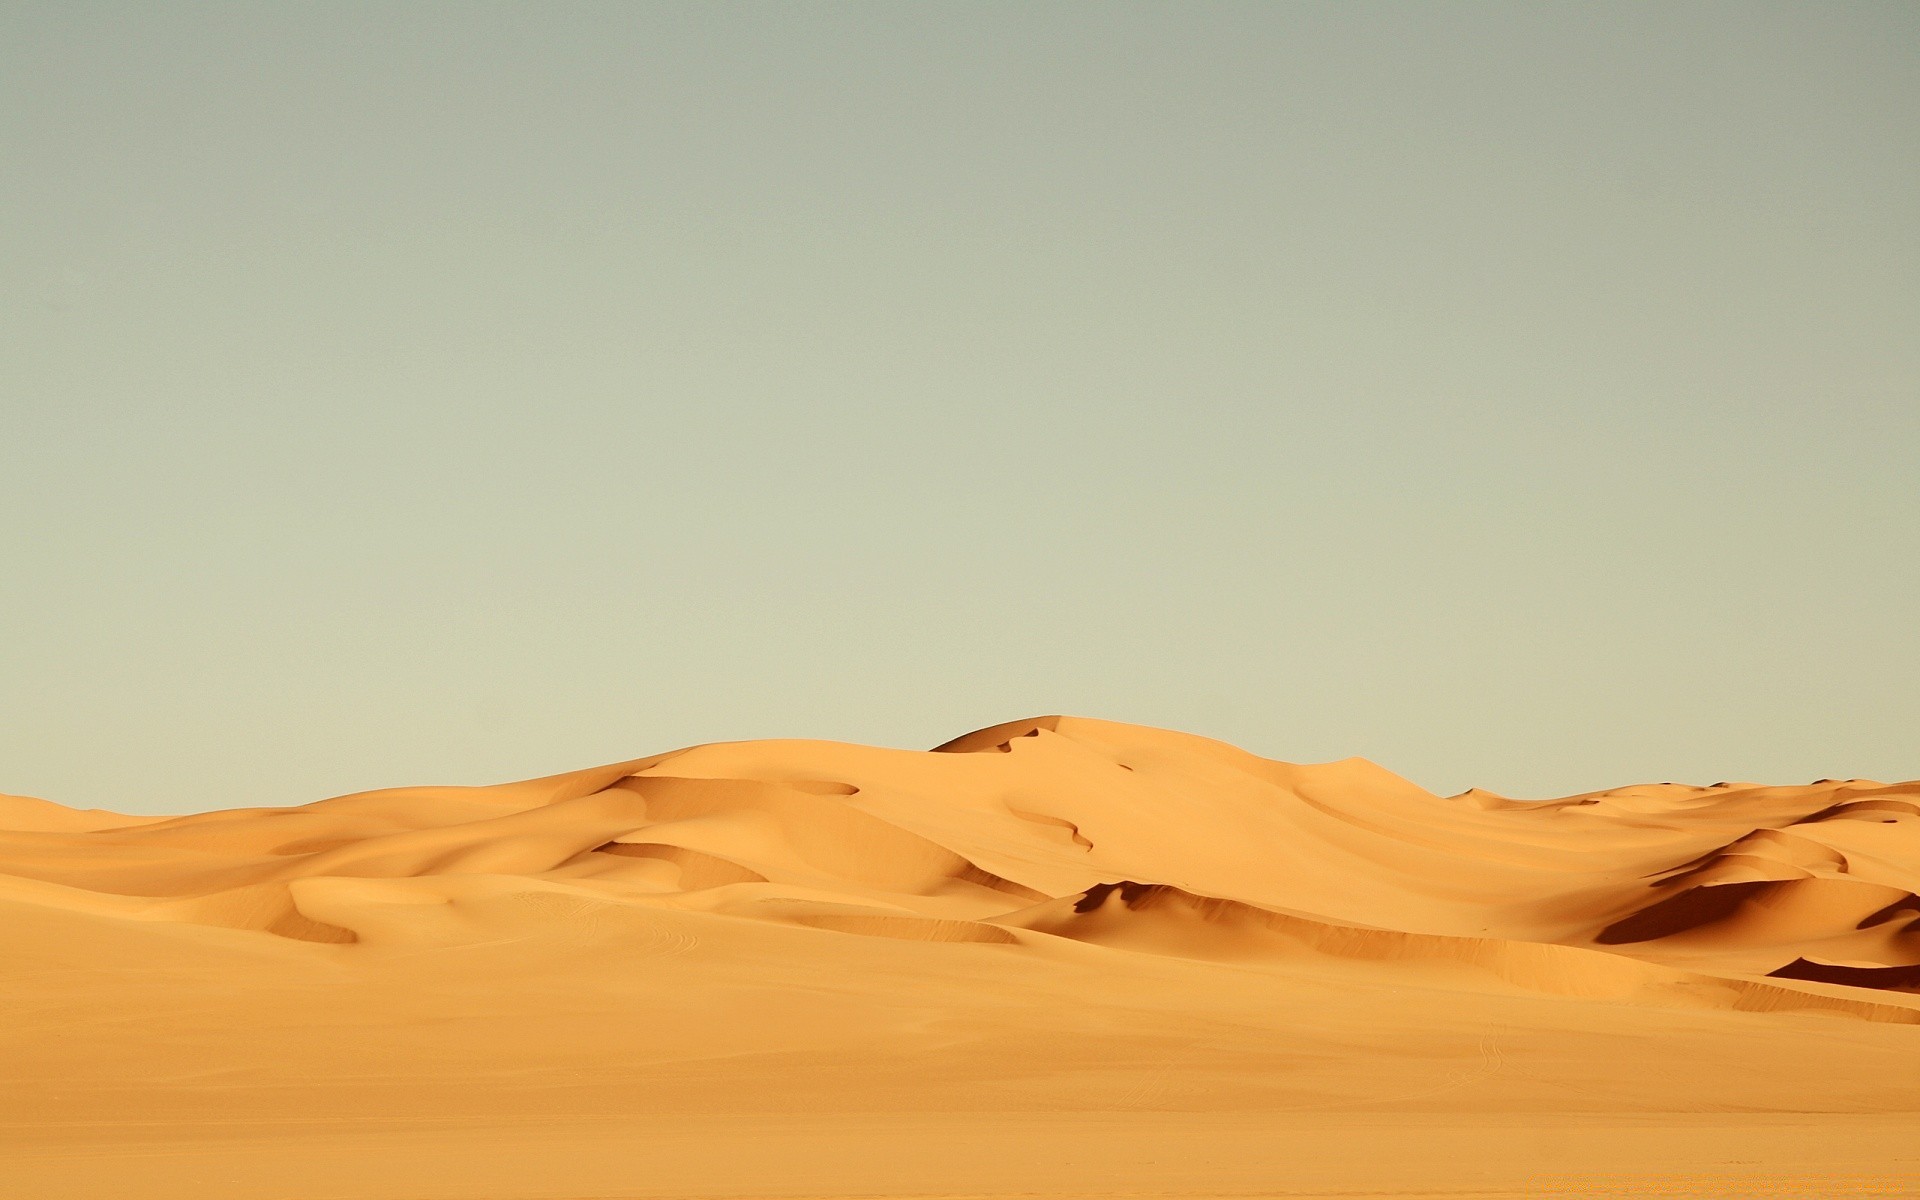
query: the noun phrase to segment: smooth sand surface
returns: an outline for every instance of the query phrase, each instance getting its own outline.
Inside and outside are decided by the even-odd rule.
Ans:
[[[1284,765],[1189,735],[1081,719],[1043,718],[982,730],[928,753],[800,741],[719,744],[498,788],[397,788],[305,805],[138,820],[0,796],[0,1196],[466,1200],[611,1200],[616,1197],[1920,1196],[1920,783],[1645,785],[1550,801],[1432,795],[1366,761]]]

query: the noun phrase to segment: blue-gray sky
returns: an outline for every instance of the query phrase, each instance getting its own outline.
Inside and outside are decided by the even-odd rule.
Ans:
[[[370,786],[517,779],[704,741],[795,736],[921,747],[1005,718],[1059,711],[1190,729],[1295,761],[1366,755],[1434,789],[1549,795],[1638,781],[1920,776],[1920,9],[1910,4],[945,4],[63,4],[0,4],[0,790],[141,812],[299,802]]]

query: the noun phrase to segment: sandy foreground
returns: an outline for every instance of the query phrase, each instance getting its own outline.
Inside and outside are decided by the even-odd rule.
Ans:
[[[1441,799],[1363,760],[1290,766],[1187,735],[1070,717],[983,729],[929,753],[793,740],[719,744],[498,788],[399,788],[283,808],[140,819],[0,796],[0,1196],[452,1200],[776,1197],[1920,1196],[1920,783],[1650,785],[1534,803],[1474,792]]]

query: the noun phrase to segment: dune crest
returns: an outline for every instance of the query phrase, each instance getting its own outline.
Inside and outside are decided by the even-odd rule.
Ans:
[[[0,882],[56,884],[74,907],[143,922],[205,925],[330,947],[355,947],[363,938],[357,905],[335,898],[323,920],[301,904],[301,887],[331,880],[388,880],[451,898],[476,877],[568,886],[610,905],[712,913],[805,928],[929,941],[1013,942],[1005,927],[1118,947],[1281,964],[1307,944],[1337,957],[1410,960],[1413,945],[1552,945],[1734,977],[1823,980],[1870,991],[1906,991],[1920,953],[1920,786],[1828,781],[1802,787],[1648,785],[1534,803],[1474,792],[1443,800],[1363,759],[1307,766],[1269,761],[1203,737],[1057,715],[991,726],[922,753],[807,742],[723,743],[496,788],[396,788],[287,809],[249,809],[145,821],[8,796],[0,807]],[[366,922],[373,941],[391,924],[383,903]]]
[[[1366,760],[1287,764],[1193,735],[1065,716],[995,725],[925,752],[806,741],[716,743],[498,787],[402,787],[303,804],[139,819],[8,797],[0,806],[0,1054],[17,1086],[0,1091],[0,1130],[338,1122],[655,1122],[707,1114],[927,1112],[1444,1113],[1920,1113],[1920,783],[1651,785],[1534,802],[1476,792],[1442,798]]]

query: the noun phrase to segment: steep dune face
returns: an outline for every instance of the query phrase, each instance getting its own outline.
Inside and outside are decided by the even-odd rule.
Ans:
[[[794,740],[717,744],[502,787],[394,789],[304,805],[140,820],[9,798],[0,808],[0,931],[15,1021],[0,1025],[0,1049],[30,1087],[0,1102],[0,1115],[106,1114],[165,1093],[196,1114],[295,1102],[349,1113],[392,1105],[574,1104],[614,1110],[882,1104],[1012,1108],[1100,1103],[1246,1108],[1444,1104],[1513,1109],[1823,1105],[1839,1112],[1920,1106],[1920,784],[1645,786],[1532,803],[1476,792],[1442,799],[1366,761],[1285,765],[1192,735],[1051,716],[980,730],[926,753]],[[1754,1039],[1802,1028],[1820,1022],[1819,1043],[1785,1039],[1755,1066]]]

